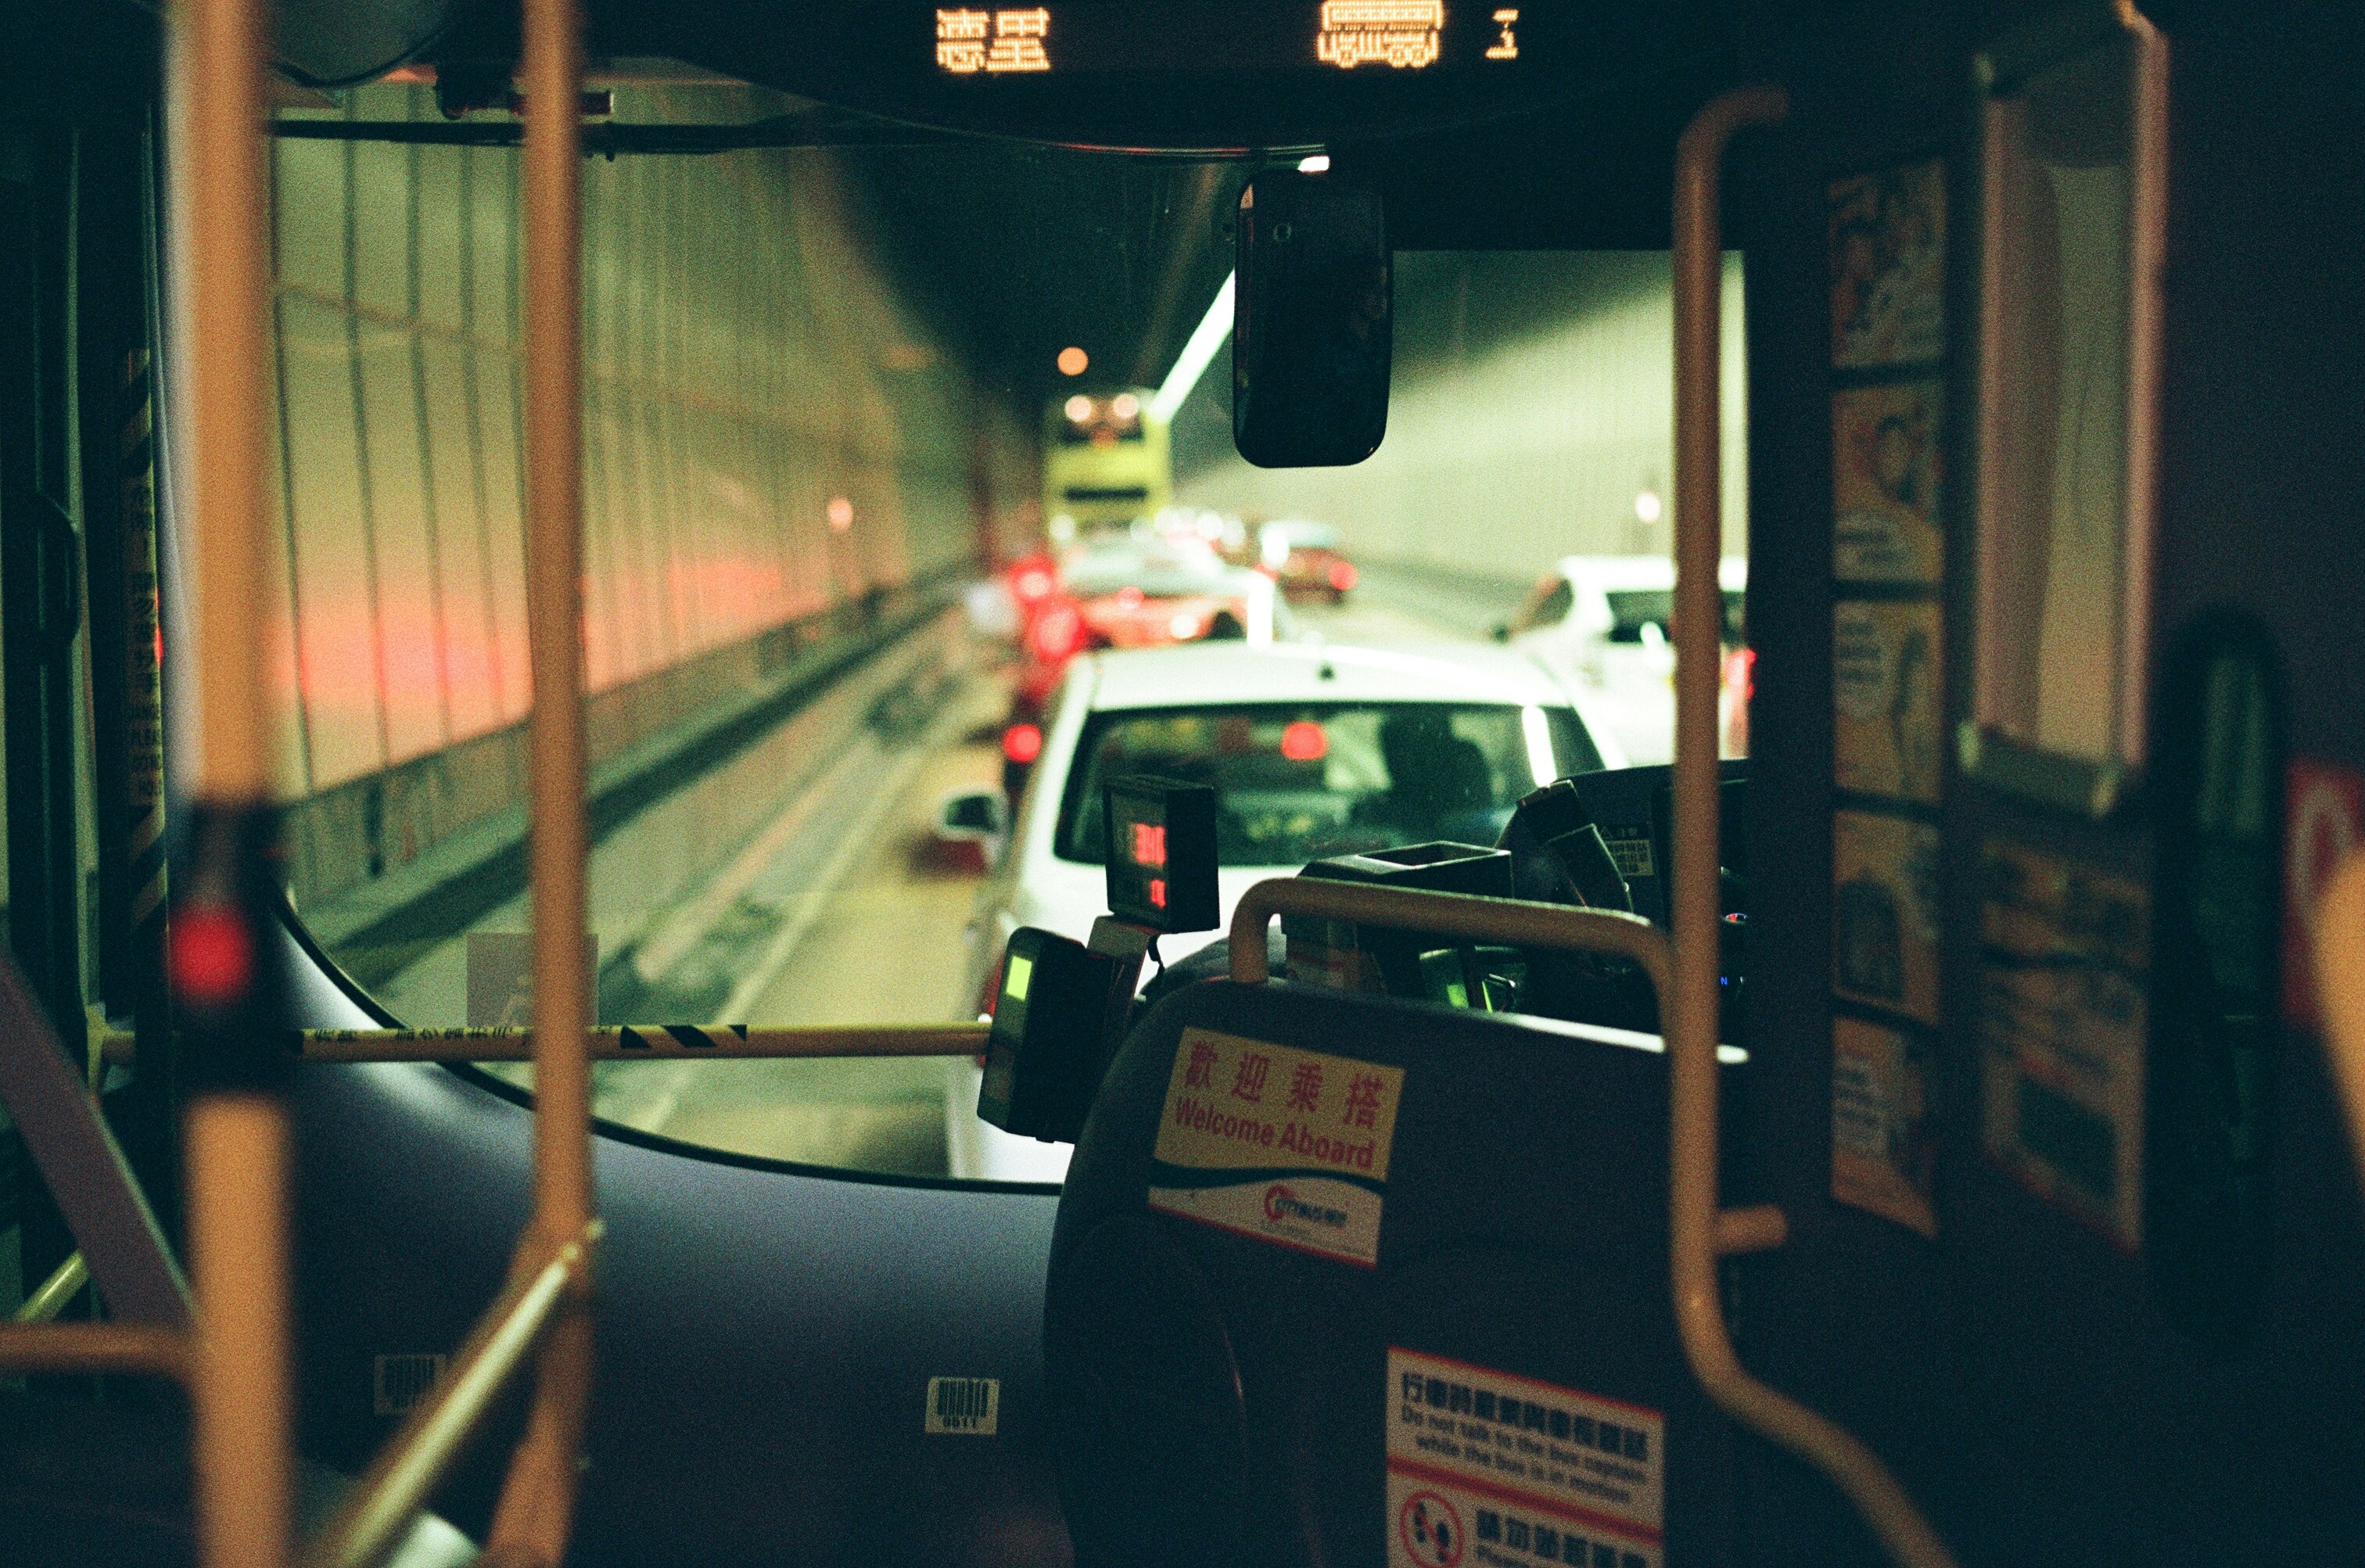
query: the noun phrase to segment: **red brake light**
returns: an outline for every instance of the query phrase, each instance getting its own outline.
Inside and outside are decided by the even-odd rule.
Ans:
[[[1033,763],[1040,755],[1044,744],[1040,727],[1031,722],[1019,722],[1007,727],[1003,737],[1003,748],[1006,758],[1012,763],[1025,765]]]
[[[1359,573],[1351,564],[1344,561],[1334,561],[1329,567],[1328,577],[1329,584],[1334,589],[1343,592],[1353,588],[1359,579]]]
[[[1055,662],[1070,657],[1082,647],[1087,633],[1081,613],[1071,605],[1063,603],[1048,607],[1040,611],[1033,626],[1031,636],[1037,655],[1045,660]]]
[[[1287,724],[1283,733],[1279,748],[1285,759],[1301,762],[1317,760],[1328,755],[1327,734],[1318,722],[1302,720]]]

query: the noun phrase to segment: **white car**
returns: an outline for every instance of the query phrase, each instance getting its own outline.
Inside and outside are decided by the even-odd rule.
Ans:
[[[1218,884],[1225,918],[1247,887],[1331,855],[1438,840],[1493,845],[1519,797],[1562,776],[1624,764],[1623,754],[1584,716],[1577,693],[1522,652],[1485,646],[1418,653],[1284,642],[1259,647],[1214,644],[1085,655],[1075,660],[1054,703],[1007,848],[980,892],[965,992],[984,1006],[1010,933],[1026,924],[1083,940],[1105,905],[1101,787],[1110,778],[1141,773],[1213,785],[1218,792]],[[1069,1148],[1003,1135],[974,1116],[978,1071],[967,1062],[954,1066],[947,1127],[955,1176],[1056,1182],[1064,1172]],[[1221,930],[1161,938],[1159,956],[1171,964],[1222,935]]]
[[[1664,764],[1672,758],[1674,651],[1668,638],[1675,571],[1670,556],[1653,555],[1564,557],[1541,577],[1498,635],[1530,654],[1564,678],[1580,682],[1589,691],[1631,763],[1638,765]],[[1726,756],[1745,752],[1746,655],[1739,671],[1727,668],[1719,725]],[[1720,564],[1720,586],[1724,607],[1721,640],[1728,648],[1741,645],[1747,565],[1744,557],[1725,557]]]

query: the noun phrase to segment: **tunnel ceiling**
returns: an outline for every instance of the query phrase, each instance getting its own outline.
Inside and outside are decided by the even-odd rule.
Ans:
[[[1216,226],[1242,175],[1227,165],[1142,161],[1014,143],[961,140],[918,148],[869,151],[848,155],[873,243],[911,299],[966,358],[976,374],[1030,424],[1048,399],[1067,390],[1159,383],[1202,317],[1230,265],[1229,243]],[[1071,382],[1055,367],[1061,348],[1082,347],[1091,361],[1085,375]]]

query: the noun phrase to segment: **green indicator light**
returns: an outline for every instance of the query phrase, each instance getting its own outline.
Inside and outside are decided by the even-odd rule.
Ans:
[[[1022,1002],[1026,1000],[1031,977],[1032,960],[1025,956],[1013,954],[1008,960],[1005,970],[1003,994],[1009,1000]]]

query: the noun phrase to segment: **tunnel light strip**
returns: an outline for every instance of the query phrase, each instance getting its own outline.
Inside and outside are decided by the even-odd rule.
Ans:
[[[1147,411],[1157,421],[1170,421],[1193,390],[1206,367],[1230,333],[1234,316],[1235,274],[1228,273],[1202,320],[1191,335],[1170,373],[1150,400]]]

